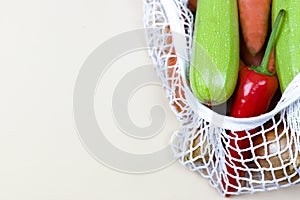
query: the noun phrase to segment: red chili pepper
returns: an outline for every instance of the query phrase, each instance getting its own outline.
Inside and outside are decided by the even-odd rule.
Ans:
[[[275,34],[278,28],[279,23],[285,11],[281,10],[278,15],[268,42],[265,54],[261,65],[257,67],[247,66],[240,70],[239,75],[239,79],[237,91],[235,95],[230,113],[231,117],[241,118],[254,117],[262,114],[266,112],[273,97],[278,87],[278,78],[268,71],[268,63],[275,37]],[[234,132],[230,131],[229,134],[230,138],[228,150],[229,157],[226,157],[226,167],[227,171],[225,175],[228,180],[229,184],[227,185],[224,179],[222,181],[224,188],[228,187],[226,192],[236,192],[238,187],[241,185],[237,177],[244,177],[245,173],[242,169],[238,169],[236,167],[245,168],[245,164],[240,161],[250,157],[250,151],[247,151],[247,148],[250,148],[250,139],[246,137],[248,135],[246,131],[240,131]],[[249,131],[250,134],[257,132],[257,128],[256,128]],[[230,194],[226,194],[226,198],[230,196]]]

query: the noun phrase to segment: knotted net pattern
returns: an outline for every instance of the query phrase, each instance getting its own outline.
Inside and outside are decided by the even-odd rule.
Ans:
[[[144,21],[146,36],[149,47],[149,54],[155,65],[156,69],[165,89],[173,111],[180,122],[180,129],[174,133],[171,139],[171,144],[176,158],[184,166],[191,170],[199,173],[210,181],[211,185],[217,189],[222,195],[230,194],[235,195],[254,192],[272,190],[297,184],[300,180],[300,146],[300,86],[300,75],[296,76],[282,95],[280,100],[274,108],[267,113],[260,116],[244,119],[239,119],[226,116],[226,106],[220,109],[223,113],[217,112],[217,108],[209,108],[199,102],[190,90],[188,79],[189,57],[192,46],[193,22],[193,15],[188,8],[187,0],[144,0]],[[248,143],[245,148],[241,148],[240,142]]]

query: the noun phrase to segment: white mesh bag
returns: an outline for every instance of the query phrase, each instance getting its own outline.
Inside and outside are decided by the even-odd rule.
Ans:
[[[171,143],[175,156],[181,164],[191,170],[199,173],[210,181],[211,185],[217,189],[222,195],[235,195],[254,192],[272,190],[297,184],[300,180],[300,109],[300,75],[296,76],[282,95],[275,108],[267,113],[256,117],[240,119],[219,114],[203,105],[196,99],[191,91],[186,79],[186,74],[188,67],[191,46],[193,26],[193,15],[187,7],[187,0],[144,0],[144,22],[148,44],[150,48],[149,53],[155,65],[159,76],[167,93],[171,107],[180,122],[180,130],[173,134]],[[245,137],[229,137],[228,130],[234,134],[238,131],[245,131]],[[242,149],[236,144],[242,140],[249,141],[249,147]],[[246,158],[242,156],[245,151],[251,155]],[[238,156],[231,157],[233,150]]]

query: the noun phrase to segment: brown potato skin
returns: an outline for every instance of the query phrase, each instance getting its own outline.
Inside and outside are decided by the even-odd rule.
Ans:
[[[265,142],[261,134],[255,137],[253,143],[254,147],[263,144],[265,145],[255,149],[254,154],[255,152],[255,157],[263,156],[268,159],[258,158],[257,160],[259,164],[258,168],[268,168],[263,171],[264,175],[264,180],[272,180],[281,178],[286,177],[281,183],[285,185],[288,181],[284,171],[286,171],[287,175],[292,175],[295,171],[293,164],[289,165],[284,169],[273,170],[274,168],[282,166],[282,160],[283,164],[290,163],[292,158],[290,156],[290,150],[291,148],[293,153],[295,150],[295,143],[290,141],[290,131],[284,132],[284,126],[282,122],[277,128],[277,134],[274,129],[264,133],[267,142]],[[293,182],[300,178],[297,174],[291,178],[291,182]],[[273,126],[271,123],[267,123],[265,128]],[[297,158],[297,164],[299,167],[299,160],[300,158],[298,154]],[[278,146],[277,139],[275,139],[279,137],[279,144]],[[272,171],[275,173],[273,177]],[[286,146],[290,144],[290,147]],[[267,155],[264,153],[267,152]]]

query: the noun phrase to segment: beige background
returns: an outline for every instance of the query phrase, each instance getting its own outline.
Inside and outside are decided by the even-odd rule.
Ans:
[[[90,53],[102,43],[115,35],[142,27],[142,0],[121,0],[115,1],[93,0],[13,0],[7,1],[1,0],[0,9],[0,89],[1,93],[0,104],[1,118],[0,135],[0,199],[11,200],[21,199],[26,200],[71,200],[128,199],[132,200],[145,199],[173,199],[224,199],[208,182],[198,175],[185,169],[177,163],[155,173],[136,175],[121,173],[107,168],[92,158],[82,145],[76,131],[73,118],[72,97],[75,81],[82,64]],[[169,109],[165,94],[161,88],[156,86],[143,88],[135,93],[129,104],[129,112],[133,121],[140,126],[144,126],[150,123],[149,112],[153,105],[159,104],[165,109],[167,117],[166,124],[160,134],[149,140],[136,140],[128,137],[120,132],[111,118],[111,109],[107,105],[100,112],[101,104],[109,105],[110,97],[114,86],[126,71],[143,64],[151,62],[147,56],[146,52],[136,52],[125,57],[116,62],[100,83],[96,96],[97,102],[95,106],[98,120],[104,124],[103,128],[108,139],[115,145],[129,152],[152,152],[167,144],[172,132],[178,127],[178,123]],[[300,184],[294,187],[266,193],[259,193],[252,195],[244,195],[234,199],[270,199],[297,198],[300,194]]]

